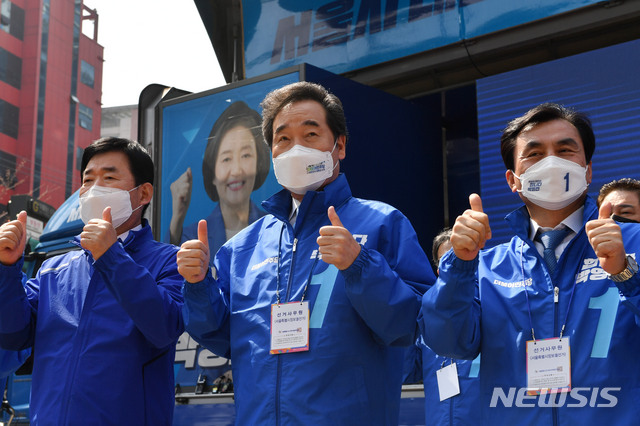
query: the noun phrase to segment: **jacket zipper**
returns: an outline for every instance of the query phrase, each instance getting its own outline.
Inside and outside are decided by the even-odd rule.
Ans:
[[[69,371],[69,379],[66,384],[63,392],[66,407],[63,416],[63,423],[68,422],[69,413],[71,404],[71,395],[73,390],[76,377],[79,360],[79,355],[82,349],[83,341],[82,337],[87,326],[87,322],[86,318],[90,313],[97,286],[93,279],[94,274],[98,274],[90,264],[88,274],[89,282],[87,291],[75,334],[73,338],[72,354],[72,358],[68,363],[71,367]]]
[[[559,287],[555,286],[554,289],[554,333],[558,328],[558,317],[559,291]],[[554,403],[552,409],[552,418],[554,426],[558,425],[558,410]],[[550,394],[548,398],[554,397],[558,394],[556,394]],[[556,332],[556,336],[560,335]],[[542,395],[538,397],[543,397]]]
[[[280,419],[281,415],[280,408],[281,372],[282,368],[281,355],[277,355],[277,367],[276,390],[276,424],[280,426]],[[292,251],[292,258],[291,262],[286,294],[284,302],[285,304],[289,301],[291,285],[292,283],[293,269],[294,265],[298,239],[294,238],[293,242]]]
[[[286,297],[285,301],[289,302],[290,293],[291,289],[293,272],[296,252],[298,239],[294,238],[293,242],[292,251],[292,259],[291,263],[290,268],[289,278],[287,286]]]

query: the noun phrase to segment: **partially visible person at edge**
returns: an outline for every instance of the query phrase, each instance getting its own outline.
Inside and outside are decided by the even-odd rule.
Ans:
[[[611,218],[619,222],[631,222],[640,223],[640,181],[629,178],[623,178],[607,183],[601,187],[597,200],[598,207],[607,202],[611,203],[612,213]]]
[[[8,377],[20,368],[28,358],[31,353],[31,349],[26,349],[18,351],[6,350],[0,349],[0,395],[4,396],[7,386]]]
[[[425,425],[477,425],[477,414],[480,409],[480,383],[478,378],[480,362],[480,355],[472,361],[439,356],[426,345],[423,337],[419,336],[415,344],[407,350],[407,355],[405,359],[405,370],[404,383],[408,384],[422,381],[424,385],[425,401]],[[432,245],[432,259],[437,269],[441,257],[451,248],[451,228],[444,228],[434,239]],[[457,390],[451,390],[444,383],[452,383]]]
[[[263,210],[253,203],[250,198],[252,192],[262,186],[269,172],[270,162],[269,150],[262,136],[260,115],[240,100],[227,107],[213,125],[202,162],[203,183],[208,196],[213,201],[218,203],[212,212],[206,219],[208,228],[209,248],[213,254],[230,238],[248,225],[266,214]],[[191,197],[193,178],[189,167],[170,187],[172,196],[172,215],[170,225],[169,242],[178,245],[188,240],[197,239],[197,222],[183,227]]]
[[[31,354],[31,348],[21,350],[17,351],[0,349],[0,395],[6,396],[8,378],[15,372],[20,369],[27,360]],[[23,284],[26,283],[26,275],[23,275]]]
[[[640,279],[634,258],[640,251],[640,227],[633,224],[618,224],[611,217],[611,203],[605,202],[598,208],[586,192],[592,178],[592,156],[595,149],[595,138],[589,118],[559,104],[546,103],[509,122],[501,137],[501,148],[509,188],[520,196],[525,205],[506,217],[515,234],[510,241],[489,249],[483,249],[491,237],[491,229],[479,195],[470,195],[470,208],[457,218],[452,230],[452,250],[442,257],[437,284],[424,296],[420,321],[426,332],[425,341],[437,354],[471,360],[481,352],[481,413],[477,422],[488,425],[498,424],[623,425],[637,424],[639,416],[640,366],[636,359],[640,349]]]
[[[81,234],[74,240],[80,249],[46,260],[35,277],[22,286],[22,267],[25,242],[26,212],[21,212],[17,219],[0,227],[0,343],[4,348],[17,350],[34,346],[34,357],[30,411],[31,423],[35,425],[73,425],[102,424],[171,425],[174,403],[173,367],[176,341],[183,331],[181,281],[175,263],[177,247],[154,241],[148,223],[142,217],[153,195],[154,164],[145,149],[136,142],[117,138],[103,138],[86,147],[81,162],[80,215],[85,225]]]
[[[229,240],[215,255],[214,267],[210,268],[206,221],[199,222],[199,238],[183,244],[178,255],[178,268],[184,279],[186,331],[201,344],[219,355],[232,358],[237,419],[238,424],[391,425],[398,423],[404,349],[415,341],[421,296],[436,279],[411,224],[399,211],[384,203],[354,198],[338,162],[346,157],[347,128],[341,101],[321,86],[305,81],[274,90],[263,101],[263,134],[272,151],[275,176],[285,188],[261,204],[269,213]]]

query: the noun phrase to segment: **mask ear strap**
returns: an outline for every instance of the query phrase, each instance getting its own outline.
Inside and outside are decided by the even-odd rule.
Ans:
[[[332,151],[329,153],[332,154],[334,152],[337,145],[337,140],[338,138],[336,137]]]
[[[521,177],[515,174],[515,171],[509,169],[509,170],[515,178],[521,181],[522,181]],[[521,188],[520,190],[516,189],[516,192],[522,193],[522,192]],[[509,186],[511,187],[510,184]]]
[[[337,145],[337,139],[339,138],[336,138],[334,144],[334,146],[331,152],[330,151],[330,155],[334,152]],[[338,161],[336,161],[334,165],[332,170],[336,170],[335,169],[338,165],[340,161],[339,159]]]

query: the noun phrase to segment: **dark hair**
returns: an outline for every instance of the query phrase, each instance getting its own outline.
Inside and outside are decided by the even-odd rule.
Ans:
[[[256,175],[254,185],[252,191],[262,186],[268,174],[270,166],[270,152],[262,137],[260,126],[261,122],[261,118],[257,111],[250,108],[245,102],[239,101],[233,103],[226,109],[223,112],[213,125],[203,158],[202,168],[204,188],[211,199],[215,202],[219,201],[219,195],[213,181],[215,177],[215,167],[221,141],[226,133],[233,128],[240,126],[245,127],[251,132],[255,143],[257,159],[256,160]]]
[[[638,196],[639,204],[640,202],[640,181],[635,179],[629,178],[623,178],[621,179],[612,181],[602,186],[599,192],[597,199],[597,204],[598,208],[600,207],[602,202],[607,195],[612,192],[616,190],[620,190],[624,191],[633,192]]]
[[[271,148],[273,140],[273,122],[278,113],[287,105],[297,102],[309,100],[315,101],[322,105],[326,113],[326,121],[333,134],[334,139],[341,135],[348,137],[348,132],[346,124],[346,119],[341,101],[322,86],[317,84],[303,81],[290,84],[269,93],[260,104],[263,110],[262,115],[262,132],[265,140]]]
[[[136,141],[123,138],[111,137],[105,137],[95,141],[86,148],[84,150],[81,163],[80,178],[83,183],[84,172],[90,160],[96,155],[103,154],[109,152],[121,152],[125,154],[128,160],[130,172],[132,173],[136,186],[146,183],[154,184],[154,167],[152,159],[145,148]],[[142,208],[142,217],[144,215],[149,205],[149,203]]]
[[[516,140],[520,133],[536,125],[559,119],[565,120],[574,126],[578,131],[582,140],[586,158],[586,162],[589,163],[595,150],[595,138],[589,118],[585,115],[574,110],[555,103],[543,103],[531,109],[522,116],[511,120],[503,131],[501,138],[501,152],[504,164],[508,170],[514,170],[514,153],[516,145]]]
[[[449,227],[445,228],[434,238],[432,246],[432,258],[434,263],[437,269],[439,263],[438,250],[443,244],[449,241],[451,237],[452,231]]]

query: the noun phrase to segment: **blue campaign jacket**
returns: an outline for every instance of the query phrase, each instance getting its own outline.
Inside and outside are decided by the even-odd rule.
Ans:
[[[231,357],[233,372],[238,424],[391,425],[398,422],[404,347],[410,345],[416,337],[416,321],[422,293],[435,281],[428,259],[421,248],[411,224],[400,212],[383,203],[354,198],[343,174],[320,192],[307,192],[299,208],[295,228],[288,221],[292,199],[288,191],[280,192],[262,204],[270,214],[254,223],[223,245],[215,258],[216,281],[209,275],[202,283],[184,285],[185,305],[184,312],[187,331],[201,344],[221,356]],[[278,264],[281,302],[300,301],[308,282],[305,300],[309,300],[310,314],[309,351],[276,355],[270,354],[270,314],[272,304],[276,303]],[[334,205],[341,221],[363,248],[352,265],[343,271],[316,258],[319,228],[330,224],[326,209]]]
[[[0,349],[0,393],[3,394],[7,384],[7,379],[10,375],[21,367],[27,359],[31,353],[31,349],[25,349],[20,351],[16,351]]]
[[[95,263],[88,251],[74,251],[45,261],[34,279],[27,281],[26,293],[21,283],[21,261],[11,266],[0,266],[0,345],[8,349],[21,349],[34,345],[34,363],[30,412],[32,425],[82,425],[93,424],[170,425],[172,421],[174,394],[173,366],[176,342],[184,328],[181,314],[182,302],[181,288],[182,279],[176,270],[176,247],[154,241],[146,223],[140,231],[131,231],[124,243],[116,242]]]
[[[31,354],[31,349],[26,349],[18,351],[0,349],[0,378],[5,378],[10,375],[23,365],[23,364]],[[0,387],[3,391],[4,388]]]
[[[480,410],[480,383],[479,378],[480,356],[473,360],[462,360],[439,356],[425,344],[421,335],[414,345],[408,349],[405,361],[405,372],[404,383],[408,384],[413,383],[423,382],[425,397],[425,426],[462,426],[467,425],[472,426],[478,424],[478,414]],[[448,365],[455,362],[458,374],[458,383],[460,390],[459,394],[441,401],[439,391],[436,371]]]
[[[482,424],[523,424],[568,425],[637,424],[640,413],[640,330],[638,325],[640,289],[640,274],[617,286],[601,268],[583,228],[570,242],[558,260],[558,267],[552,277],[529,237],[529,215],[524,207],[506,217],[516,234],[510,242],[483,251],[472,261],[462,261],[451,251],[442,258],[438,283],[425,295],[419,321],[424,331],[426,343],[440,354],[469,359],[481,352]],[[567,316],[564,336],[570,337],[571,377],[572,393],[558,395],[553,399],[548,396],[528,396],[523,391],[526,386],[526,342],[532,338],[531,325],[532,321],[536,339],[558,337]],[[621,224],[626,253],[640,255],[640,224]],[[587,197],[582,224],[599,216],[594,201]],[[531,313],[531,321],[524,292],[526,287]],[[559,288],[558,300],[554,303],[554,286]],[[479,299],[473,295],[479,285]],[[576,288],[571,302],[571,295],[574,284]]]

